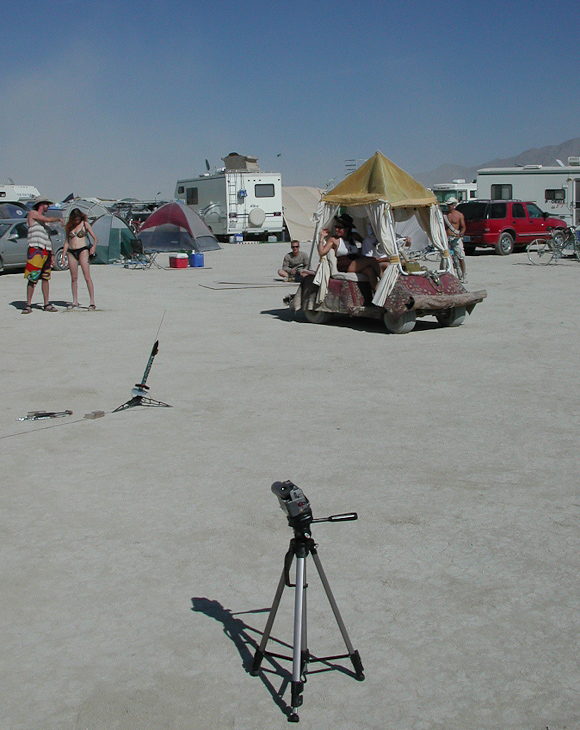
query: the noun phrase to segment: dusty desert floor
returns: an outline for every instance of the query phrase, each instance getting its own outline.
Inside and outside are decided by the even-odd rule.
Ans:
[[[286,727],[289,662],[263,663],[261,676],[252,678],[248,667],[263,630],[292,533],[269,485],[288,478],[304,489],[316,517],[356,510],[358,522],[314,525],[321,558],[350,636],[366,668],[364,683],[353,679],[348,661],[333,662],[346,668],[309,674],[299,718],[302,728],[422,730],[569,730],[580,726],[578,637],[580,621],[577,581],[580,570],[579,421],[579,261],[568,261],[546,268],[529,266],[525,252],[505,258],[486,253],[468,258],[469,289],[487,289],[488,297],[460,328],[444,329],[425,318],[408,336],[387,335],[378,321],[344,320],[323,326],[290,317],[281,300],[293,287],[272,281],[288,244],[234,246],[205,255],[206,269],[130,271],[117,266],[93,267],[98,312],[62,310],[70,295],[68,272],[53,273],[51,298],[62,311],[21,316],[26,287],[21,273],[0,275],[2,395],[0,442],[4,475],[1,493],[0,728],[8,730],[161,730]],[[308,642],[313,655],[342,653],[345,649],[315,571],[309,565]],[[149,378],[151,396],[174,406],[114,412],[141,377],[164,312],[159,351]],[[279,642],[292,643],[292,592],[287,589],[272,635]],[[40,410],[73,410],[70,418],[22,423],[16,418]],[[105,418],[85,420],[84,413],[105,410]],[[89,304],[81,282],[81,303]]]

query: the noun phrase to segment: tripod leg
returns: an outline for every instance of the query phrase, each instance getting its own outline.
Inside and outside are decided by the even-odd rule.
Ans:
[[[271,631],[282,596],[285,585],[285,568],[283,570],[269,614],[260,645],[255,655],[250,673],[253,676],[257,676],[265,653],[265,649],[270,636]]]
[[[354,649],[343,621],[319,557],[315,548],[312,548],[311,553],[331,607],[346,646],[358,680],[364,680],[363,666],[358,651]]]
[[[296,557],[296,574],[294,620],[293,657],[293,666],[291,686],[291,706],[292,712],[288,719],[291,722],[298,722],[299,718],[297,710],[302,704],[303,700],[302,696],[303,688],[302,676],[303,670],[303,628],[304,608],[305,566],[305,551],[301,550]]]

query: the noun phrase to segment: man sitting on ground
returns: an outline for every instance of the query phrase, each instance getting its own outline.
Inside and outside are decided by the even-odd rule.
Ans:
[[[308,255],[300,250],[300,242],[294,239],[291,243],[291,252],[287,253],[284,258],[282,267],[277,274],[285,280],[290,281],[294,280],[300,282],[302,277],[314,273],[308,269]]]

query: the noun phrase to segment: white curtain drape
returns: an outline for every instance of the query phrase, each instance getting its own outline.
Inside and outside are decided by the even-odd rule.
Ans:
[[[438,205],[432,205],[430,208],[430,220],[431,236],[433,244],[442,254],[442,260],[445,268],[452,272],[453,267],[448,247],[447,237],[442,212]]]
[[[386,269],[380,281],[372,301],[377,306],[383,306],[387,297],[392,290],[399,276],[401,270],[400,261],[396,244],[396,237],[391,207],[386,203],[380,202],[372,205],[365,206],[373,231],[385,253],[389,256],[390,265]]]
[[[321,232],[323,228],[327,228],[339,209],[339,205],[331,205],[321,202],[318,207],[314,217],[315,221],[315,228],[311,253],[311,260],[314,249],[318,247]],[[327,256],[323,256],[320,260],[314,279],[314,284],[318,286],[318,290],[316,298],[316,302],[320,304],[326,296],[328,289],[328,282],[330,278],[331,269]]]

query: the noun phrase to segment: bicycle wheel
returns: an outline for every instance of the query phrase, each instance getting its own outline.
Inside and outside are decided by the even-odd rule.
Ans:
[[[434,249],[435,250],[426,251],[424,255],[424,260],[432,262],[440,262],[442,255],[441,251]]]
[[[527,246],[527,254],[530,262],[535,265],[547,265],[552,262],[554,255],[554,251],[550,244],[550,242],[544,239],[536,239]]]

